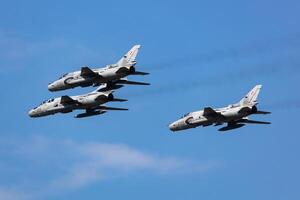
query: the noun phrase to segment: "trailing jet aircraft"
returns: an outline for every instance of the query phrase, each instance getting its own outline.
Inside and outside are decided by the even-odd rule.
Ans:
[[[74,111],[72,110],[84,109],[86,112],[79,114],[74,117],[81,118],[90,116],[99,115],[104,113],[108,110],[127,110],[129,109],[121,108],[108,107],[102,104],[113,101],[123,102],[128,100],[115,98],[113,95],[114,90],[123,87],[122,85],[114,85],[109,87],[101,86],[94,91],[90,93],[82,95],[74,96],[64,96],[47,100],[43,102],[37,107],[29,111],[29,117],[39,117],[56,114],[57,113],[68,113]]]
[[[270,112],[260,111],[258,110],[257,105],[258,104],[257,99],[259,93],[262,86],[261,85],[257,85],[242,99],[237,103],[223,108],[213,109],[211,107],[207,107],[203,110],[189,113],[185,115],[180,119],[174,122],[169,125],[169,130],[176,131],[203,126],[203,127],[213,125],[217,126],[222,124],[227,123],[227,126],[220,128],[219,131],[225,131],[242,127],[246,124],[270,124],[270,122],[256,121],[248,119],[247,116],[254,114],[270,114]]]
[[[104,83],[111,84],[120,84],[143,85],[149,85],[149,83],[138,82],[132,81],[127,80],[125,77],[129,75],[147,75],[150,73],[136,71],[136,57],[139,51],[140,45],[134,45],[130,51],[126,54],[115,64],[108,65],[103,68],[92,69],[88,67],[82,67],[80,71],[77,71],[65,74],[57,80],[53,82],[48,85],[48,91],[57,91],[64,90],[77,87],[79,86],[83,87],[94,86],[98,86]]]

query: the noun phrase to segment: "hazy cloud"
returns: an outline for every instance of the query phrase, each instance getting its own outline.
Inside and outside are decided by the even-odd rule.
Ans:
[[[21,192],[14,189],[2,187],[0,187],[0,199],[3,200],[28,200],[29,198],[28,196]]]
[[[120,176],[128,175],[128,174],[140,171],[148,171],[154,173],[174,173],[187,170],[184,168],[189,166],[189,170],[200,170],[206,170],[206,164],[194,163],[194,166],[192,162],[176,158],[164,157],[145,152],[135,149],[123,144],[90,143],[86,144],[69,143],[65,145],[80,157],[79,161],[74,163],[70,168],[70,170],[62,177],[54,181],[55,185],[61,187],[71,187],[71,188],[84,186],[94,182],[106,179],[113,178]]]
[[[0,168],[0,175],[9,174],[12,176],[19,176],[22,178],[14,177],[16,181],[10,185],[5,185],[5,187],[11,187],[17,191],[16,186],[29,193],[25,194],[33,199],[37,196],[42,196],[56,194],[74,189],[79,189],[94,183],[104,181],[108,179],[124,178],[137,173],[149,173],[155,175],[166,175],[204,173],[217,166],[219,163],[212,161],[198,161],[168,156],[161,155],[134,148],[124,144],[118,144],[91,142],[77,142],[69,140],[57,141],[39,137],[25,141],[4,141],[0,153],[1,155],[8,154],[15,161],[10,161],[11,169],[6,169]],[[17,197],[12,194],[19,194],[6,190],[2,190],[0,199],[9,200]],[[21,169],[13,168],[22,168],[18,175],[13,173]],[[4,184],[0,182],[0,187]],[[17,166],[14,162],[18,162]]]

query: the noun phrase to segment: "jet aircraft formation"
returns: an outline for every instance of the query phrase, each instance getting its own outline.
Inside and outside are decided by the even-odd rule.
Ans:
[[[141,45],[136,45],[115,64],[108,65],[103,68],[98,68],[92,69],[88,67],[82,67],[81,70],[65,74],[55,81],[48,85],[48,90],[53,92],[78,87],[88,87],[90,86],[97,87],[97,89],[87,94],[72,96],[65,95],[60,97],[50,99],[41,103],[40,105],[30,110],[29,117],[39,117],[61,113],[68,113],[77,110],[85,110],[85,112],[75,115],[75,118],[81,118],[103,114],[109,110],[129,110],[125,108],[119,108],[106,106],[105,103],[112,102],[123,102],[127,99],[116,98],[113,94],[116,90],[122,88],[125,84],[134,85],[150,85],[149,83],[130,81],[126,77],[130,75],[147,75],[150,73],[136,71],[136,57]],[[227,125],[219,129],[219,131],[226,131],[242,127],[246,124],[271,124],[269,122],[250,120],[247,116],[254,114],[270,114],[270,112],[263,111],[259,111],[257,107],[257,99],[262,85],[256,85],[248,94],[237,103],[221,108],[214,109],[210,107],[205,107],[204,110],[189,113],[169,125],[170,131],[178,131],[193,128],[200,126],[206,127],[211,125],[218,126],[227,123]]]
[[[140,45],[136,45],[115,64],[108,65],[103,68],[92,69],[88,67],[82,67],[81,70],[65,74],[57,80],[48,85],[48,91],[59,91],[77,87],[86,87],[91,86],[98,87],[96,90],[87,94],[75,96],[69,96],[65,95],[60,97],[50,99],[43,102],[38,106],[29,111],[29,117],[39,117],[56,114],[57,113],[68,113],[74,110],[85,110],[85,112],[76,115],[75,118],[80,118],[103,114],[108,110],[129,110],[125,108],[119,108],[109,107],[103,104],[114,101],[123,102],[128,100],[125,99],[115,98],[113,94],[117,89],[122,88],[124,84],[137,85],[150,85],[149,83],[130,81],[125,78],[130,75],[147,75],[150,73],[136,71],[136,57],[141,46]]]

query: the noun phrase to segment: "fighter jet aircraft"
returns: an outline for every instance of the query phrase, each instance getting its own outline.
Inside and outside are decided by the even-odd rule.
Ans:
[[[257,85],[242,99],[237,103],[223,108],[213,109],[211,107],[207,107],[203,110],[189,113],[185,115],[180,119],[174,122],[169,125],[169,130],[176,131],[203,126],[203,127],[213,125],[217,126],[222,124],[227,123],[227,126],[220,128],[219,131],[225,131],[242,127],[243,126],[248,123],[251,124],[270,124],[270,122],[256,121],[248,119],[247,116],[254,114],[270,114],[270,112],[260,111],[258,110],[257,105],[258,104],[257,99],[259,93],[262,86],[261,85]]]
[[[77,71],[65,74],[57,80],[53,82],[48,85],[48,91],[58,91],[73,88],[80,86],[83,87],[94,86],[98,86],[104,83],[111,84],[120,84],[143,85],[149,85],[149,83],[138,82],[132,81],[128,81],[125,77],[129,75],[147,75],[150,73],[136,71],[136,57],[139,51],[140,45],[134,45],[131,50],[127,53],[115,64],[108,65],[103,68],[92,69],[88,67],[82,67],[80,71]]]
[[[108,87],[102,85],[94,91],[90,93],[82,95],[74,96],[64,96],[47,100],[43,102],[38,106],[29,111],[29,117],[39,117],[56,114],[57,113],[68,113],[78,109],[85,109],[86,112],[76,115],[75,118],[81,118],[86,117],[103,114],[108,110],[129,110],[124,108],[120,108],[108,107],[102,104],[113,101],[117,101],[122,102],[128,100],[115,98],[113,95],[114,90],[122,87],[122,85],[116,85]]]

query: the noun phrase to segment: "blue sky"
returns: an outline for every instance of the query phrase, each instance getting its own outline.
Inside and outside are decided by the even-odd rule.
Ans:
[[[298,116],[300,105],[299,82],[299,60],[300,40],[299,15],[300,1],[273,1],[269,0],[237,1],[124,1],[14,1],[1,1],[0,14],[0,82],[2,111],[0,133],[0,200],[70,199],[93,199],[97,198],[112,199],[250,199],[300,199],[299,180],[300,176]],[[79,120],[73,118],[74,113],[30,120],[27,114],[28,110],[46,99],[65,94],[71,95],[89,92],[92,88],[79,88],[54,94],[47,91],[47,84],[66,72],[77,70],[82,66],[100,67],[115,62],[134,44],[141,44],[142,48],[137,59],[140,70],[152,73],[147,77],[129,77],[132,80],[152,82],[150,87],[128,86],[116,92],[117,97],[130,99],[124,103],[113,103],[109,105],[130,108],[129,112],[110,112],[102,116]],[[272,111],[270,116],[255,116],[251,118],[273,122],[270,126],[251,125],[223,134],[219,133],[215,127],[199,128],[173,134],[167,129],[167,125],[185,113],[201,109],[206,106],[219,107],[239,101],[255,84],[263,84],[260,100],[260,109]]]

